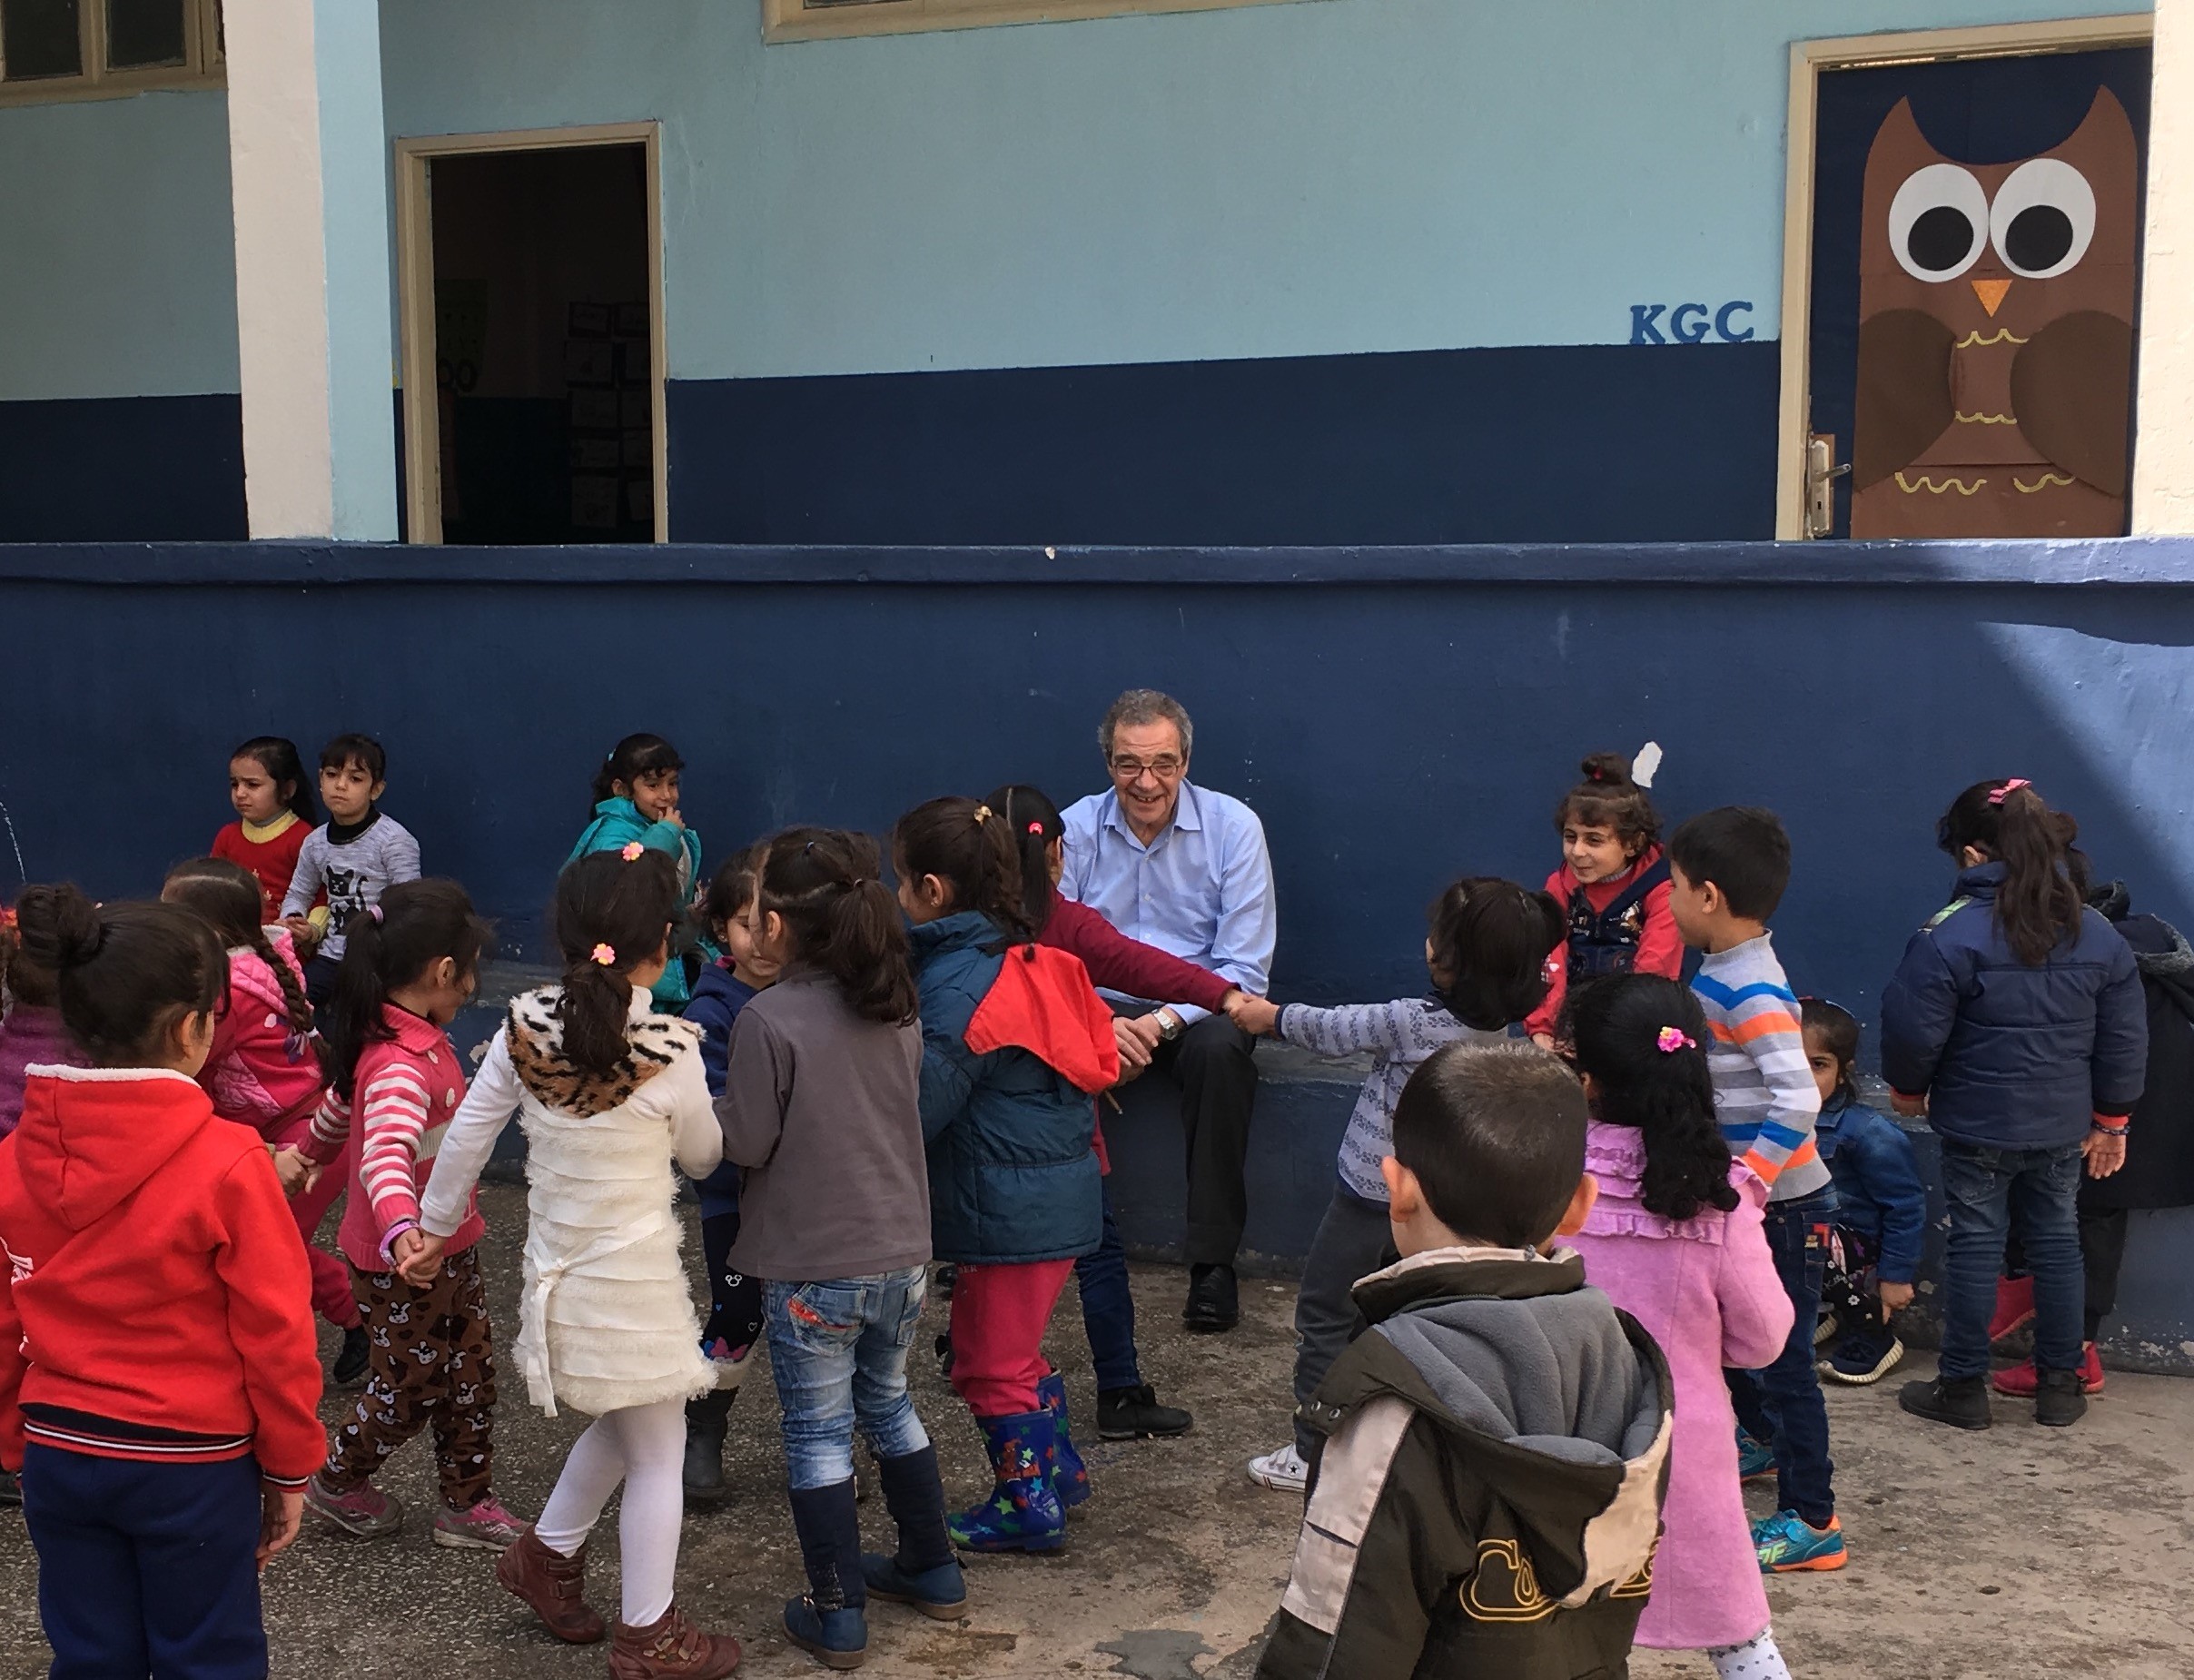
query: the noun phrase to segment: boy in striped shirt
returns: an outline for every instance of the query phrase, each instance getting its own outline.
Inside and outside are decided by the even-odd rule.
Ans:
[[[1713,1036],[1708,1051],[1718,1119],[1732,1151],[1768,1186],[1765,1233],[1779,1275],[1796,1309],[1794,1328],[1782,1355],[1763,1371],[1728,1373],[1733,1399],[1746,1435],[1770,1447],[1778,1482],[1778,1511],[1754,1527],[1764,1572],[1842,1568],[1848,1556],[1834,1507],[1827,1418],[1813,1349],[1830,1230],[1837,1211],[1836,1191],[1814,1139],[1820,1102],[1804,1044],[1799,1006],[1774,953],[1767,926],[1790,878],[1790,844],[1779,820],[1768,810],[1732,806],[1710,811],[1685,823],[1668,842],[1672,912],[1685,943],[1705,954],[1693,985]]]

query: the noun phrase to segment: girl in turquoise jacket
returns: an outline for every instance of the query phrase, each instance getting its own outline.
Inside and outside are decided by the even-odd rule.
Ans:
[[[637,733],[619,740],[595,776],[593,815],[565,861],[567,865],[585,855],[622,849],[633,844],[668,854],[678,867],[679,904],[690,905],[701,881],[701,842],[697,834],[684,825],[679,809],[682,759],[668,740],[651,733]],[[682,954],[688,941],[674,938],[673,950],[678,954],[651,990],[657,1013],[678,1013],[688,1000],[688,983]]]

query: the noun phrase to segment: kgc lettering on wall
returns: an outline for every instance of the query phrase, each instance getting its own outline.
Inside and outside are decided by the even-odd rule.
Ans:
[[[1731,301],[1717,307],[1697,302],[1684,302],[1671,306],[1655,303],[1631,304],[1631,344],[1700,343],[1711,336],[1725,342],[1745,342],[1755,337],[1751,325],[1737,326],[1739,317],[1750,318],[1754,305],[1748,301]]]

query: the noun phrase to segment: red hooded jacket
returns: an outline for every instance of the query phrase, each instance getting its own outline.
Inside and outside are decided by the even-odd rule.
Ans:
[[[92,1456],[153,1462],[213,1462],[254,1455],[268,1479],[298,1486],[322,1464],[327,1443],[315,1410],[321,1390],[307,1257],[262,1139],[248,1128],[214,1118],[209,1096],[186,1075],[157,1069],[39,1068],[31,1070],[21,1124],[0,1146],[0,1238],[8,1269],[0,1294],[0,1466],[19,1469],[27,1439]]]

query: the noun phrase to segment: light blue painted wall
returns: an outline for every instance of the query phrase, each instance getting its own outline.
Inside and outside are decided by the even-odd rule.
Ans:
[[[235,392],[239,384],[225,95],[216,92],[165,92],[117,100],[0,108],[0,400]]]
[[[1454,347],[1623,341],[1631,301],[1754,300],[1770,338],[1779,285],[1788,43],[1795,38],[2127,9],[2025,0],[1715,0],[1641,6],[1604,0],[1326,0],[1191,14],[763,47],[756,0],[382,0],[385,83],[394,133],[662,117],[672,375],[697,378],[1224,358]]]

